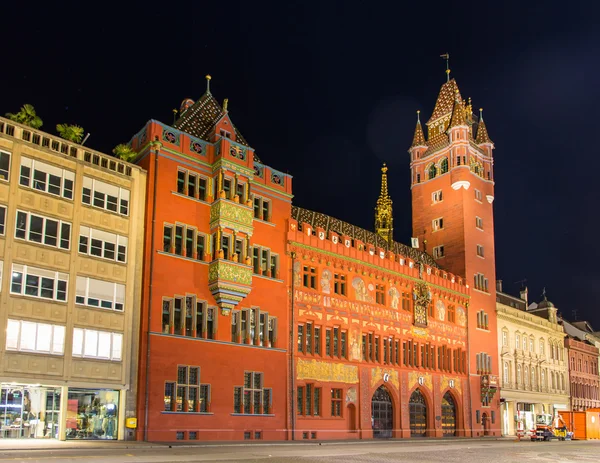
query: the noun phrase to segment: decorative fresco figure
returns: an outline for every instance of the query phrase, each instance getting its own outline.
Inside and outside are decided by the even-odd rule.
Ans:
[[[293,273],[294,285],[298,287],[302,285],[301,276],[301,263],[297,260],[294,264],[293,269]]]
[[[444,303],[440,300],[439,299],[436,303],[436,309],[437,319],[441,321],[445,321],[445,317],[446,309]]]
[[[350,360],[354,360],[361,361],[361,334],[360,329],[357,325],[351,329],[350,334]]]
[[[324,269],[321,274],[320,285],[321,283],[321,291],[325,294],[331,294],[331,283],[332,275],[330,270]],[[323,303],[325,307],[331,307],[331,300],[329,296],[323,296]]]
[[[456,312],[457,314],[457,321],[459,326],[466,326],[466,315],[464,310],[462,307],[458,307]]]
[[[372,302],[372,299],[364,282],[360,277],[354,277],[352,284],[355,290],[355,296],[358,301],[367,302]]]
[[[394,309],[398,309],[400,293],[396,288],[392,286],[389,290],[388,293],[391,298],[391,307]]]

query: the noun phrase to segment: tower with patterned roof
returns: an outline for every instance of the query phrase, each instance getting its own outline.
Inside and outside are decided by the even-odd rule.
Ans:
[[[496,330],[496,316],[494,230],[492,205],[494,198],[493,151],[494,147],[482,117],[473,115],[471,101],[463,99],[455,79],[449,79],[441,88],[432,114],[427,124],[427,140],[418,118],[412,143],[409,149],[411,173],[413,236],[418,238],[420,247],[432,255],[440,266],[456,274],[465,276],[471,288],[471,301],[467,311],[468,318],[471,412],[471,423],[464,423],[472,429],[472,435],[500,435],[499,396],[496,392],[498,361]]]

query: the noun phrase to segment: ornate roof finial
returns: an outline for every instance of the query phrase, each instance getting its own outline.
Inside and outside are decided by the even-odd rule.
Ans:
[[[447,81],[448,83],[450,79],[449,76],[450,76],[449,61],[450,56],[448,52],[447,52],[444,54],[440,55],[440,57],[446,60],[446,69]]]
[[[477,130],[477,134],[475,142],[478,144],[493,144],[493,143],[489,136],[486,125],[483,119],[483,108],[480,108],[480,118]]]
[[[480,121],[483,121],[483,108],[479,108],[480,114]]]
[[[226,97],[224,100],[223,107],[223,111],[226,112],[228,111],[228,100]]]
[[[417,122],[420,123],[420,110],[417,110]]]
[[[178,109],[174,109],[172,110],[173,114],[173,120],[174,124],[177,118]]]
[[[426,142],[425,139],[420,120],[420,110],[417,110],[417,121],[413,138],[413,141],[411,145],[411,149],[418,146],[426,146]]]
[[[387,173],[388,169],[387,165],[384,163],[381,169],[382,175],[380,196],[378,198],[375,210],[375,231],[389,243],[393,243],[393,228],[392,205],[392,201],[388,192]]]
[[[210,85],[211,75],[207,74],[205,77],[207,82],[207,86],[206,91],[207,94],[210,94]]]

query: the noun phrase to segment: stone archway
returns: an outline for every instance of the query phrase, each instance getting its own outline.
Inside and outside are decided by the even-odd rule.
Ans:
[[[392,400],[388,390],[382,385],[373,394],[371,406],[372,410],[371,422],[372,420],[373,438],[391,438],[393,429],[393,418],[394,414]]]
[[[425,437],[427,430],[427,406],[425,398],[419,389],[417,389],[410,395],[409,406],[410,427],[411,437]]]

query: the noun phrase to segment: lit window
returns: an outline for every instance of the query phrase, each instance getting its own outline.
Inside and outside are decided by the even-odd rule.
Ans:
[[[70,243],[71,223],[56,220],[29,212],[17,211],[15,230],[15,238],[59,248],[67,250],[70,248]]]
[[[27,296],[54,300],[64,302],[67,300],[67,296],[68,274],[32,267],[25,265],[13,264],[11,278],[11,294],[19,294]]]
[[[40,161],[22,157],[21,161],[19,182],[21,186],[37,190],[65,198],[65,199],[73,200],[73,189],[75,174],[70,171],[50,165]]]
[[[122,334],[104,331],[91,330],[87,329],[74,328],[73,333],[73,357],[81,357],[105,359],[119,361],[122,359]]]
[[[76,285],[76,303],[82,305],[117,311],[123,311],[125,299],[125,285],[95,279],[81,276],[77,276]]]
[[[129,190],[124,189],[89,177],[83,177],[82,203],[90,205],[111,212],[126,216],[129,214],[129,208],[130,194]]]
[[[46,353],[56,355],[62,355],[64,352],[65,328],[64,326],[9,319],[7,325],[6,350],[27,351],[41,353]]]

